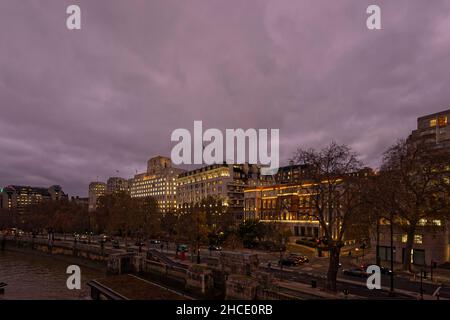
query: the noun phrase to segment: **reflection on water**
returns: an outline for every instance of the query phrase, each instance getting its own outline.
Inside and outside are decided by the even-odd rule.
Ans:
[[[51,257],[21,253],[9,252],[4,252],[0,251],[0,282],[4,282],[8,284],[4,294],[0,294],[0,299],[47,299],[89,299],[90,295],[90,288],[85,284],[90,280],[104,276],[103,272],[80,265],[82,285],[80,290],[69,290],[66,286],[67,277],[66,270],[67,266],[71,264],[77,264],[56,259]]]

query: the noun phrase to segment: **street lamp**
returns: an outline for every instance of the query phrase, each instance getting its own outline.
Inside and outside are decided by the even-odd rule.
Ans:
[[[394,233],[393,226],[393,214],[391,211],[390,216],[390,262],[391,266],[390,283],[390,290],[389,294],[392,298],[395,294],[394,289],[394,256],[393,237],[393,231]]]

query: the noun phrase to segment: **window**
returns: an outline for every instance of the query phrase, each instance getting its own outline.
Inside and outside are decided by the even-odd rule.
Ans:
[[[402,243],[406,243],[407,241],[407,234],[403,234],[401,240]]]
[[[447,116],[440,116],[438,119],[439,128],[440,127],[444,127],[446,126],[448,121]]]
[[[423,242],[423,236],[421,235],[414,235],[414,243],[418,244],[422,244]]]
[[[441,220],[433,220],[433,224],[436,226],[441,226],[442,225]]]
[[[430,127],[436,127],[437,121],[436,119],[432,119],[431,121],[430,119]]]

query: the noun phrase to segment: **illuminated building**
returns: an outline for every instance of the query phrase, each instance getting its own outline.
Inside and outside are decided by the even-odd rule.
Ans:
[[[106,193],[107,186],[105,183],[101,182],[91,182],[89,185],[89,193],[88,198],[89,198],[88,202],[89,204],[88,205],[89,211],[94,211],[96,210],[99,197],[104,196]]]
[[[26,207],[30,205],[37,204],[43,201],[50,200],[54,201],[68,198],[59,185],[55,185],[48,188],[25,186],[11,185],[2,189],[1,195],[2,199],[2,209],[11,209],[23,212]]]
[[[411,258],[411,263],[419,266],[430,265],[432,261],[438,264],[448,263],[450,260],[450,221],[447,219],[420,219],[414,238]],[[417,119],[417,129],[413,130],[408,138],[407,143],[412,145],[418,143],[422,143],[429,147],[431,152],[437,155],[441,152],[446,152],[450,151],[450,110],[445,110],[440,112],[422,116]],[[391,235],[389,222],[381,221],[379,228],[379,253],[381,260],[390,260],[391,250]],[[402,263],[405,257],[404,251],[406,246],[406,241],[407,237],[401,227],[394,225],[393,232],[394,261]],[[376,234],[371,238],[375,248],[376,246]]]
[[[222,201],[222,205],[227,206],[227,214],[233,214],[237,222],[243,218],[244,200],[244,188],[248,186],[257,184],[260,176],[260,167],[256,165],[242,164],[214,164],[179,174],[177,181],[177,196],[178,212],[181,214],[189,212],[189,208],[194,205],[209,197]]]
[[[450,110],[440,112],[420,117],[417,121],[417,129],[412,132],[408,139],[408,143],[413,143],[419,141],[424,143],[437,149],[450,148],[450,126],[449,122],[450,118]]]
[[[107,180],[106,189],[106,194],[110,194],[118,192],[129,192],[129,184],[128,180],[120,177],[111,177]]]
[[[277,222],[285,224],[289,226],[294,236],[298,236],[316,238],[320,237],[320,229],[319,222],[312,217],[313,209],[310,198],[302,184],[278,184],[270,186],[247,187],[244,192],[245,203],[244,212],[244,219],[251,219],[258,220],[262,222]]]
[[[147,166],[147,172],[135,175],[130,184],[130,191],[131,197],[148,197],[150,196],[156,199],[161,212],[173,212],[177,210],[176,193],[176,177],[185,170],[173,167],[170,158],[159,156],[149,159]]]

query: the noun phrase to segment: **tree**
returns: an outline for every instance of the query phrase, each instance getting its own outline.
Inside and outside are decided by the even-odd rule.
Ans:
[[[391,214],[394,218],[391,222],[396,224],[407,236],[403,260],[403,269],[411,271],[411,258],[415,235],[418,226],[422,221],[442,219],[447,220],[450,216],[450,207],[448,201],[448,181],[450,158],[448,154],[431,149],[429,145],[420,142],[414,143],[400,140],[385,152],[380,172],[379,187],[380,202],[383,202],[385,215]]]
[[[164,236],[168,239],[172,240],[176,239],[177,235],[178,216],[174,213],[172,212],[168,212],[161,217],[161,230]]]
[[[264,228],[264,237],[269,241],[273,242],[277,247],[281,248],[287,243],[289,239],[292,235],[290,228],[280,223],[274,222],[270,222],[272,223],[263,223],[262,227]]]
[[[207,222],[207,217],[205,208],[202,203],[198,203],[190,207],[189,211],[179,216],[177,228],[178,239],[187,241],[190,245],[192,254],[199,251],[200,244],[207,242],[211,230]]]
[[[329,290],[336,291],[336,281],[339,263],[340,252],[346,232],[351,229],[353,225],[359,218],[363,212],[361,192],[363,185],[362,181],[365,176],[362,172],[362,164],[348,146],[332,143],[319,151],[312,149],[306,150],[298,149],[292,161],[306,167],[306,182],[303,187],[305,193],[310,195],[310,203],[313,209],[309,214],[319,222],[323,236],[329,252],[329,264],[326,285]]]
[[[156,199],[152,197],[147,197],[143,198],[132,198],[130,212],[131,210],[131,228],[137,237],[141,238],[147,238],[158,237],[161,232],[161,221],[162,217],[159,210],[158,204]]]
[[[264,238],[265,232],[265,228],[263,223],[253,219],[249,219],[240,223],[238,227],[237,234],[243,243],[244,247],[252,248],[255,244],[256,240],[260,241]]]

